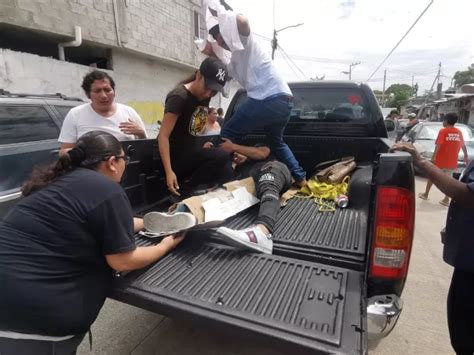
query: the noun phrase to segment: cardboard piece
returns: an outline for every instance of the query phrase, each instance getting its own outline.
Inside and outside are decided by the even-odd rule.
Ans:
[[[218,227],[224,220],[258,203],[259,199],[256,196],[255,186],[252,178],[248,178],[241,180],[233,181],[224,185],[225,189],[221,188],[210,192],[203,195],[195,196],[186,199],[174,206],[174,210],[181,211],[189,210],[197,219],[197,225],[188,230],[212,228]]]

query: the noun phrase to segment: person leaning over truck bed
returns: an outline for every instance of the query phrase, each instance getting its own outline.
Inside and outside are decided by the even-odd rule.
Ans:
[[[391,149],[409,152],[413,157],[415,165],[424,172],[428,179],[452,200],[448,212],[444,240],[443,260],[454,268],[447,300],[447,311],[448,325],[452,347],[457,354],[474,354],[474,303],[472,299],[474,292],[474,236],[473,232],[474,220],[474,160],[467,166],[459,181],[446,174],[443,170],[427,160],[423,159],[419,153],[412,144],[404,143],[398,143]]]
[[[209,29],[209,33],[216,41],[219,46],[231,52],[231,58],[228,67],[230,76],[237,81],[247,92],[248,99],[226,120],[220,135],[236,142],[256,127],[264,127],[268,142],[273,154],[282,162],[286,164],[295,180],[295,184],[301,187],[306,184],[306,173],[296,159],[293,153],[283,139],[283,133],[290,118],[293,96],[289,87],[270,58],[251,32],[249,23],[247,18],[240,14],[223,10],[227,5],[222,6],[213,1],[207,1],[211,13],[218,18],[219,23]],[[215,55],[214,51],[208,51],[203,54]]]
[[[219,227],[216,231],[224,236],[234,244],[240,247],[264,253],[271,254],[273,246],[272,235],[280,207],[280,195],[291,187],[292,181],[291,173],[285,164],[281,163],[272,155],[269,147],[263,144],[252,147],[236,144],[229,140],[224,138],[224,142],[219,146],[224,150],[233,155],[233,160],[235,165],[234,172],[234,178],[239,180],[252,177],[255,184],[257,197],[261,200],[258,215],[253,225],[243,230],[236,230],[225,227]],[[207,148],[212,149],[212,143],[207,143]]]
[[[220,148],[205,149],[196,137],[200,135],[207,123],[209,111],[209,101],[218,91],[222,91],[227,80],[227,72],[224,64],[216,58],[207,58],[201,64],[199,69],[191,77],[184,80],[167,95],[165,103],[165,112],[158,137],[159,152],[161,157],[165,173],[168,190],[175,195],[179,195],[180,183],[186,180],[188,188],[193,189],[200,185],[220,183],[230,180],[232,176],[231,156]]]
[[[119,141],[109,133],[94,130],[80,137],[74,148],[62,155],[54,165],[44,170],[37,170],[23,188],[24,197],[0,224],[0,354],[73,354],[98,314],[105,300],[114,271],[127,271],[142,268],[156,261],[175,248],[182,240],[184,236],[168,236],[157,245],[146,247],[135,247],[134,233],[143,227],[142,219],[133,218],[130,202],[119,183],[128,161]]]
[[[72,108],[65,117],[58,140],[61,144],[61,152],[74,146],[79,137],[90,131],[99,130],[107,132],[113,135],[120,141],[147,138],[145,127],[141,118],[135,110],[131,107],[115,102],[115,83],[112,77],[107,73],[102,71],[94,70],[83,77],[82,87],[86,95],[92,102]]]

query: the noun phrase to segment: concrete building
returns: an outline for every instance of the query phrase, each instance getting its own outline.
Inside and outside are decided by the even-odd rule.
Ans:
[[[83,75],[93,68],[107,70],[116,82],[117,101],[135,107],[149,127],[162,118],[165,95],[180,81],[192,73],[203,58],[194,45],[194,40],[205,33],[201,16],[201,0],[5,0],[0,2],[0,88],[11,92],[46,93],[59,93],[86,98],[80,87]],[[81,37],[78,47],[64,47],[64,61],[57,44],[73,41],[76,36]],[[215,102],[225,105],[226,101],[218,97]]]

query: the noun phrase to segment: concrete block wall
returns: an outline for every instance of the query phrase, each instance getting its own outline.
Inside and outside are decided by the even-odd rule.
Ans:
[[[0,23],[4,23],[70,37],[74,37],[74,25],[81,26],[82,30],[83,40],[110,47],[121,47],[155,57],[169,59],[178,63],[194,66],[198,64],[199,56],[193,44],[194,36],[194,20],[193,11],[200,11],[200,2],[196,0],[6,0],[0,2]]]

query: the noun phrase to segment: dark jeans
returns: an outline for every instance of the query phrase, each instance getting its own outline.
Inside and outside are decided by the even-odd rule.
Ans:
[[[452,347],[457,354],[468,354],[472,355],[474,352],[474,304],[473,300],[474,292],[474,273],[459,270],[455,268],[453,274],[447,300],[447,309],[448,325]]]
[[[237,142],[250,131],[255,128],[263,126],[267,137],[268,143],[274,155],[288,167],[295,180],[299,181],[305,178],[306,173],[301,166],[288,146],[283,140],[283,132],[290,118],[291,106],[288,97],[282,96],[267,100],[257,100],[249,98],[243,103],[229,119],[225,121],[224,126],[221,131],[221,136]]]
[[[171,156],[172,168],[178,178],[178,183],[186,182],[189,187],[196,187],[199,185],[209,185],[217,183],[221,184],[228,181],[232,180],[233,176],[232,162],[230,154],[219,148],[201,148],[197,150],[178,152],[172,152]]]
[[[289,170],[286,165],[278,161],[270,161],[263,165],[259,164],[256,168],[251,170],[250,173],[255,183],[257,196],[260,200],[260,207],[258,216],[255,223],[264,225],[272,234],[280,206],[280,197],[281,193],[287,190],[291,185],[291,175]]]
[[[77,349],[86,334],[81,334],[73,337],[73,338],[61,341],[50,341],[36,340],[20,339],[0,338],[0,354],[3,355],[19,355],[17,354],[26,355],[72,355],[76,354]]]

